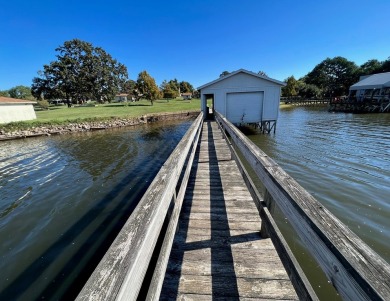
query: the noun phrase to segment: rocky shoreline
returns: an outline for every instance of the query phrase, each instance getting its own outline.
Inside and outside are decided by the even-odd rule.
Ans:
[[[110,120],[91,122],[70,123],[65,125],[50,125],[30,128],[30,129],[12,132],[7,132],[3,130],[0,130],[0,141],[26,138],[42,136],[47,136],[80,132],[92,131],[131,126],[166,120],[179,120],[192,118],[198,116],[199,111],[190,111],[188,112],[162,113],[158,114],[150,114],[132,118],[117,118]]]

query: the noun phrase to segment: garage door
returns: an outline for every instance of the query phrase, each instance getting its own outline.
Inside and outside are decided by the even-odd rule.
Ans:
[[[228,93],[226,101],[226,115],[227,119],[233,123],[257,123],[261,121],[263,100],[264,96],[264,92],[245,92],[243,93]]]

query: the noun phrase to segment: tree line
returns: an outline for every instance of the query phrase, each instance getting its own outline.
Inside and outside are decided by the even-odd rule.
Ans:
[[[189,82],[184,81],[180,82],[176,79],[166,80],[158,87],[153,77],[146,71],[139,72],[137,80],[128,79],[127,67],[116,60],[101,47],[95,47],[90,43],[77,39],[64,42],[62,46],[55,49],[57,59],[43,66],[43,70],[38,72],[38,76],[33,78],[31,88],[24,86],[18,86],[5,91],[0,91],[0,96],[33,100],[46,100],[61,99],[71,103],[82,103],[90,99],[101,103],[110,102],[120,93],[125,93],[133,100],[137,101],[142,98],[149,100],[152,105],[154,100],[162,98],[169,99],[176,98],[182,93],[193,93],[197,92]],[[347,95],[350,86],[358,81],[360,76],[384,72],[390,72],[390,57],[384,61],[373,59],[359,66],[343,57],[327,58],[317,65],[308,74],[297,80],[293,75],[285,79],[286,86],[282,88],[282,96],[287,97],[320,98]],[[223,71],[219,77],[227,76],[229,71]],[[267,77],[265,72],[259,70],[258,74]]]
[[[338,56],[333,58],[327,58],[317,65],[308,74],[297,80],[293,75],[284,80],[287,85],[282,88],[282,96],[287,97],[317,98],[338,97],[348,95],[350,86],[359,81],[360,76],[364,75],[368,75],[385,72],[390,72],[390,57],[384,61],[380,61],[376,59],[372,59],[359,66],[343,57]]]
[[[116,60],[101,47],[95,47],[90,43],[77,39],[67,41],[61,46],[55,49],[57,53],[56,60],[44,65],[42,71],[38,71],[38,76],[33,78],[31,88],[24,86],[18,86],[5,91],[0,91],[0,95],[14,98],[25,99],[49,100],[60,99],[69,103],[82,103],[88,100],[93,100],[100,103],[111,102],[118,93],[127,93],[131,99],[137,101],[142,98],[149,100],[152,105],[154,100],[162,98],[176,98],[182,93],[193,93],[195,89],[190,83],[185,81],[179,82],[175,79],[163,82],[160,88],[157,85],[154,78],[146,71],[139,72],[137,80],[128,79],[127,67]]]

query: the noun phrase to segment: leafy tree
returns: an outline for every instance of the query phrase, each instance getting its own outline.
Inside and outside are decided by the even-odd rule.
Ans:
[[[160,87],[160,89],[162,93],[162,97],[165,99],[171,99],[175,98],[179,96],[179,92],[177,82],[177,80],[166,82],[168,81],[164,80]]]
[[[153,105],[154,100],[158,99],[160,96],[160,92],[157,85],[156,84],[154,78],[149,75],[146,71],[143,71],[139,73],[136,86],[138,90],[143,96],[143,97],[151,102],[151,105]]]
[[[382,65],[382,63],[376,59],[371,59],[373,60],[370,60],[360,66],[359,73],[361,75],[368,75],[380,72]]]
[[[136,88],[136,82],[133,80],[127,80],[122,86],[121,92],[124,93],[130,94],[134,93],[134,91]]]
[[[180,83],[180,92],[183,93],[192,93],[194,90],[193,86],[188,82],[184,81],[183,81],[181,82]]]
[[[122,87],[120,92],[128,94],[129,97],[134,100],[138,101],[140,97],[138,91],[136,87],[136,81],[132,80],[127,80],[122,86]]]
[[[223,71],[220,75],[220,77],[226,76],[227,75],[231,73],[227,71]]]
[[[8,90],[2,90],[4,91],[0,91],[0,96],[6,97],[10,97],[9,92],[8,94]]]
[[[39,99],[44,98],[49,99],[60,98],[75,102],[89,99],[93,99],[99,102],[111,101],[114,97],[121,89],[127,78],[127,69],[124,65],[119,63],[114,59],[100,47],[95,47],[90,43],[76,39],[70,41],[66,41],[63,45],[55,49],[59,53],[56,60],[47,65],[43,65],[45,70],[38,72],[39,77],[33,78],[32,91],[33,96]]]
[[[33,100],[33,98],[30,87],[20,85],[14,87],[9,90],[8,91],[9,97],[14,98],[20,99]]]
[[[298,95],[303,98],[307,98],[305,99],[311,98],[315,98],[317,99],[322,98],[323,92],[322,90],[315,85],[309,84],[307,84],[302,81],[298,81],[297,84]]]
[[[282,87],[282,95],[285,97],[289,97],[296,96],[298,93],[298,81],[293,77],[295,76],[289,76],[285,81],[287,85],[284,87]]]
[[[379,72],[390,72],[390,56],[388,59],[383,62],[382,61],[382,65]]]
[[[335,95],[343,95],[347,94],[350,86],[357,81],[358,77],[358,68],[356,64],[342,57],[336,57],[332,59],[328,58],[323,61],[319,64],[310,72],[306,75],[304,80],[306,84],[312,84],[316,86],[320,89],[324,91],[326,95],[330,96]]]

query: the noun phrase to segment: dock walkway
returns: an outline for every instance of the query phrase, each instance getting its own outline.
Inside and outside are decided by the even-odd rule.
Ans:
[[[270,238],[264,239],[260,237],[260,229],[261,223],[258,211],[246,186],[239,170],[231,155],[228,145],[215,121],[205,121],[203,127],[180,215],[178,230],[175,236],[161,293],[160,300],[260,300],[268,299],[277,300],[298,300],[296,293]]]

